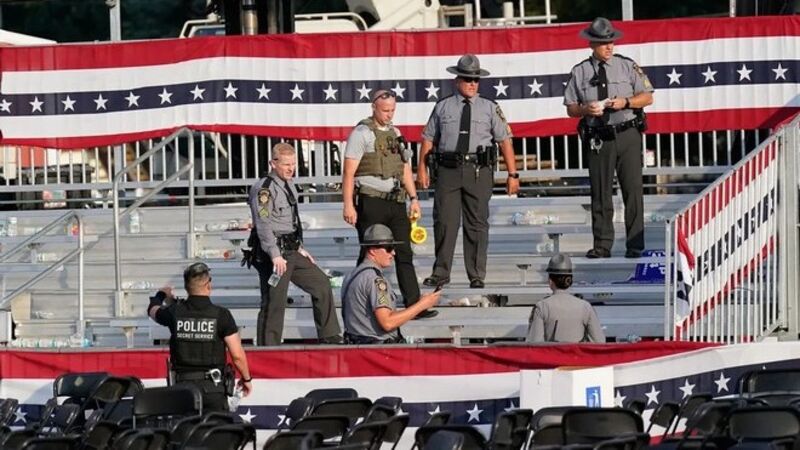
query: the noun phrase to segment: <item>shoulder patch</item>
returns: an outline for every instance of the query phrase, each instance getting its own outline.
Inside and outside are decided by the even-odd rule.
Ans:
[[[500,105],[496,105],[495,111],[498,116],[502,121],[506,123],[508,122],[501,109]]]
[[[270,192],[268,188],[263,188],[258,191],[258,212],[260,217],[265,218],[269,216],[269,210],[268,205],[270,198]]]
[[[376,277],[374,280],[375,286],[377,290],[377,304],[380,306],[384,306],[391,307],[391,296],[388,290],[388,285],[386,281],[383,277]]]
[[[648,77],[644,72],[640,66],[634,62],[633,64],[633,68],[634,72],[640,76],[644,85],[646,89],[652,89],[653,87]]]

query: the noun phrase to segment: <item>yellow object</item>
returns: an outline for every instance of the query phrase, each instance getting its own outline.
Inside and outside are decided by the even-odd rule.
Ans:
[[[416,219],[412,219],[411,223],[411,227],[410,238],[411,242],[415,244],[421,244],[425,242],[427,238],[427,232],[426,228],[419,226]]]

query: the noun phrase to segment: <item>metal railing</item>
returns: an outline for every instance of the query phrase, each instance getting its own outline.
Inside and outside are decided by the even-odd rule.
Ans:
[[[155,146],[118,171],[114,176],[112,191],[113,198],[114,230],[115,296],[115,312],[118,317],[123,312],[124,298],[124,292],[122,288],[122,275],[120,245],[120,219],[127,217],[143,204],[148,201],[164,188],[180,178],[184,174],[188,173],[188,179],[186,183],[188,190],[188,209],[187,258],[194,253],[194,227],[195,217],[194,204],[194,141],[191,130],[183,128],[168,136]],[[171,175],[156,185],[148,192],[136,200],[120,213],[120,205],[119,190],[123,178],[131,168],[136,168],[143,162],[172,142],[176,142],[183,135],[188,135],[188,163]]]
[[[54,262],[19,286],[0,300],[0,310],[7,310],[12,300],[22,293],[27,291],[55,270],[77,257],[78,261],[77,283],[78,289],[78,320],[76,332],[81,338],[85,337],[86,326],[84,300],[84,254],[85,250],[84,239],[84,228],[82,218],[78,211],[69,211],[23,240],[14,247],[0,255],[0,263],[8,262],[11,257],[30,246],[34,245],[51,231],[66,222],[75,221],[77,230],[77,247],[58,260]],[[10,341],[10,336],[5,336],[6,341]]]
[[[666,222],[666,248],[665,335],[677,340],[693,340],[723,342],[744,342],[757,340],[780,330],[790,330],[788,334],[797,337],[798,235],[798,152],[800,145],[800,115],[775,132],[724,175],[702,191],[694,201]]]
[[[1,153],[4,183],[0,184],[0,204],[20,204],[24,207],[65,203],[70,207],[88,206],[109,207],[113,200],[114,181],[111,174],[123,173],[116,186],[126,192],[151,189],[185,167],[188,162],[188,147],[190,143],[197,147],[194,181],[199,197],[230,196],[231,192],[238,192],[241,200],[242,187],[249,187],[267,170],[273,144],[285,140],[278,138],[194,132],[188,132],[162,145],[164,139],[133,142],[117,147],[100,147],[76,151],[6,147]],[[769,134],[761,130],[721,130],[697,133],[646,134],[642,147],[645,175],[653,178],[645,184],[685,187],[704,186],[715,176],[726,172]],[[543,184],[563,185],[588,176],[588,169],[577,135],[514,139],[520,175],[523,179],[523,189],[540,189]],[[299,152],[297,184],[332,193],[338,193],[345,143],[340,141],[291,140]],[[138,167],[120,170],[126,158],[140,160]],[[189,180],[173,179],[172,187],[187,188]],[[505,177],[504,165],[498,164],[496,171],[499,180]],[[58,194],[58,198],[41,198],[42,192]],[[23,160],[39,163],[23,166]],[[412,144],[412,148],[417,152],[419,146]],[[156,153],[147,150],[158,147]],[[140,159],[146,151],[148,156]]]

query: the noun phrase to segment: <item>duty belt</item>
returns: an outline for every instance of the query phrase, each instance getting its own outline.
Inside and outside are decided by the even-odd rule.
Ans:
[[[222,370],[218,368],[214,368],[206,371],[178,371],[174,374],[177,382],[188,381],[199,381],[208,380],[214,382],[215,385],[220,383],[222,380]]]
[[[298,237],[297,233],[290,233],[287,234],[276,236],[277,246],[283,251],[294,251],[299,249],[302,243]]]
[[[472,153],[468,153],[464,154],[455,152],[445,152],[443,153],[436,153],[436,159],[438,164],[444,167],[450,167],[456,165],[462,165],[468,163],[476,165],[486,165],[479,159],[479,155]]]
[[[590,126],[588,132],[593,137],[598,137],[604,141],[613,140],[615,139],[617,134],[627,130],[630,128],[639,127],[640,120],[635,118],[628,121],[617,124],[598,126]]]
[[[373,198],[378,198],[383,200],[392,201],[400,203],[405,203],[406,198],[406,194],[404,191],[400,190],[388,192],[383,192],[369,187],[363,186],[358,187],[358,194],[367,196]]]

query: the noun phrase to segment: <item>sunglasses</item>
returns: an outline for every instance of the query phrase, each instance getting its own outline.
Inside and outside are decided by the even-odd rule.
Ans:
[[[473,77],[460,77],[463,82],[468,83],[479,83],[480,79],[481,78]]]
[[[378,100],[384,99],[395,98],[397,94],[393,91],[385,91],[380,94],[374,97],[373,102],[373,103]]]
[[[390,253],[394,252],[395,248],[394,246],[388,245],[387,246],[383,246],[379,247],[381,248],[388,253]]]

